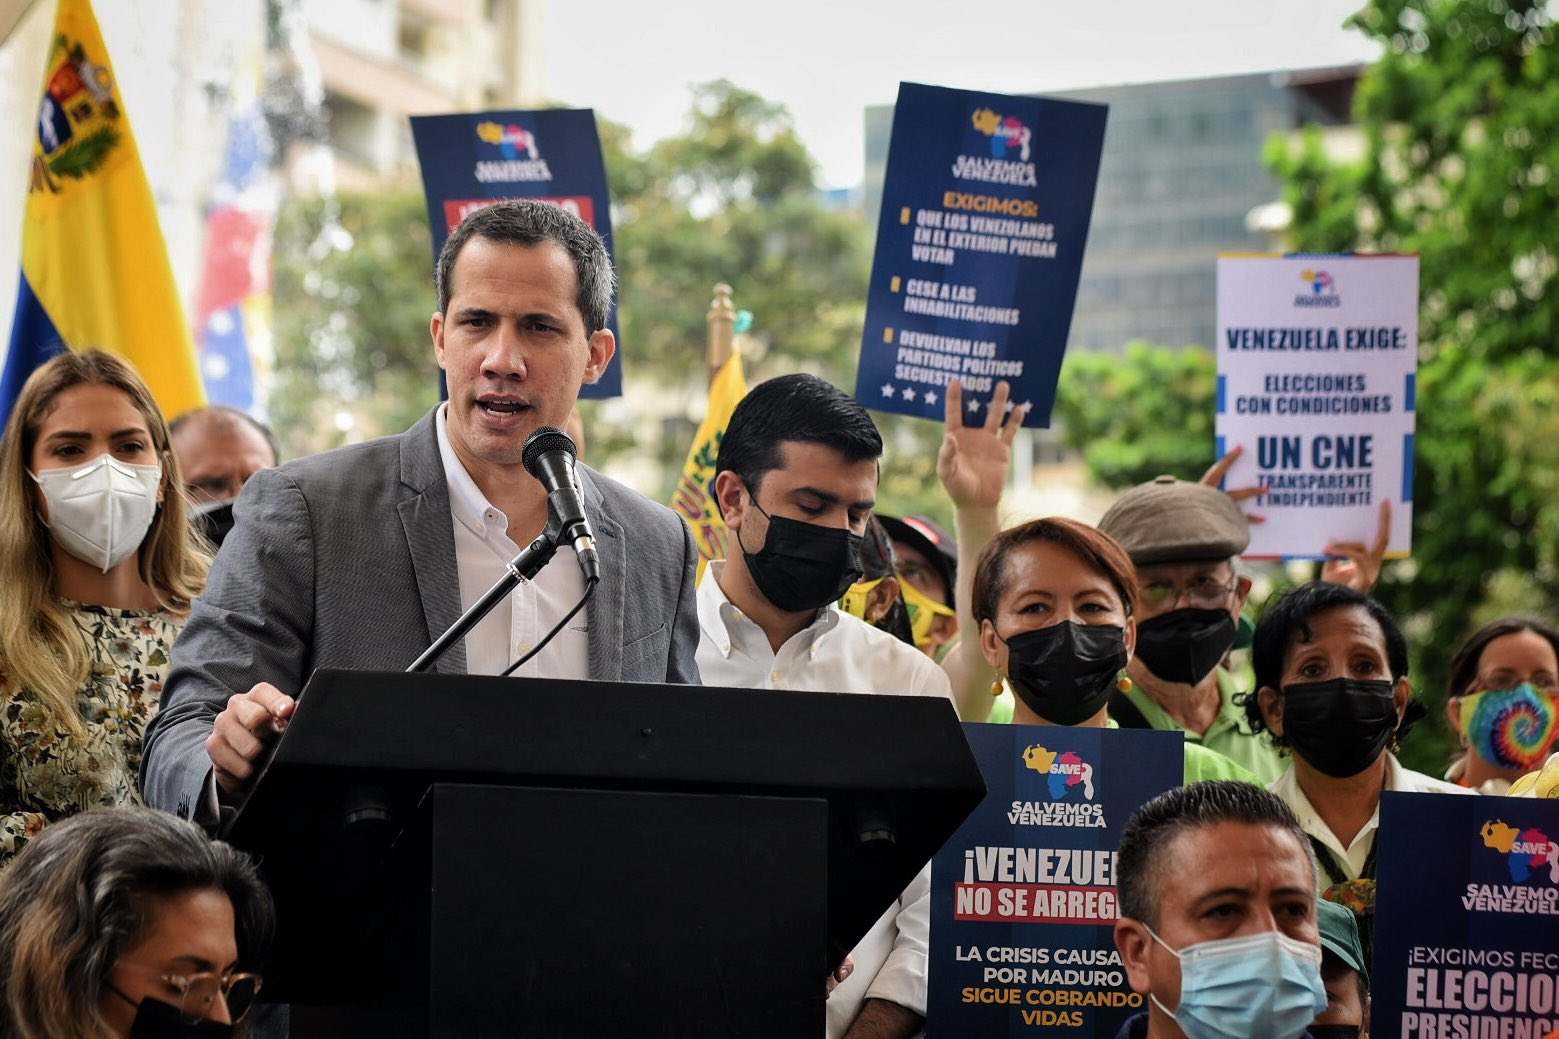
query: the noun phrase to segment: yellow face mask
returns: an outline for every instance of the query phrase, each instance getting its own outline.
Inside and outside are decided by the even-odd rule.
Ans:
[[[839,609],[862,620],[867,620],[866,614],[871,594],[886,577],[861,581],[852,585],[839,600]]]
[[[954,617],[956,613],[953,609],[928,597],[913,586],[907,579],[900,577],[899,582],[902,596],[906,605],[915,642],[918,647],[925,648],[930,644],[932,628],[938,616]]]

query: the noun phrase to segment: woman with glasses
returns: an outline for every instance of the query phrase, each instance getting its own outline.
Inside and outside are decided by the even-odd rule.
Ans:
[[[22,388],[0,440],[0,866],[49,823],[90,807],[136,803],[143,730],[158,707],[174,638],[186,619],[189,604],[203,588],[210,560],[203,540],[190,532],[179,470],[163,417],[142,378],[125,362],[100,350],[62,353],[36,370]]]
[[[150,809],[130,807],[89,811],[48,827],[0,876],[0,1039],[126,1039],[133,1036],[232,1036],[261,988],[257,968],[275,926],[272,900],[249,858],[226,844],[209,841],[196,825]]]
[[[1315,581],[1291,590],[1267,605],[1255,631],[1252,654],[1256,691],[1245,703],[1251,725],[1291,755],[1291,765],[1269,788],[1292,807],[1317,856],[1322,897],[1347,905],[1356,912],[1367,954],[1371,946],[1380,798],[1383,791],[1468,793],[1462,788],[1401,767],[1394,752],[1423,711],[1411,698],[1406,638],[1390,613],[1368,595],[1343,585]]]
[[[1556,746],[1556,716],[1559,710],[1559,632],[1534,618],[1508,617],[1491,622],[1468,638],[1452,659],[1447,712],[1452,730],[1459,735],[1464,752],[1452,765],[1445,778],[1465,787],[1487,794],[1504,794],[1517,778],[1540,767]]]

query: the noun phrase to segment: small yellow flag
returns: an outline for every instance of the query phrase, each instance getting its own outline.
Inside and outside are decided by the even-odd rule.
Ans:
[[[717,374],[710,387],[707,413],[695,435],[671,504],[672,509],[684,517],[689,525],[701,556],[698,575],[701,580],[708,561],[725,558],[729,534],[716,504],[714,491],[715,467],[721,441],[732,413],[747,391],[740,353],[734,352]]]

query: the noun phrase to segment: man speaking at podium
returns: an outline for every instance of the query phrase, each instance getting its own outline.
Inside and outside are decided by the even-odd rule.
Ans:
[[[868,413],[857,401],[814,375],[798,374],[771,379],[753,388],[734,410],[717,454],[716,500],[731,534],[727,560],[713,563],[699,589],[699,667],[709,686],[952,697],[949,680],[940,667],[913,646],[839,609],[836,602],[861,575],[861,541],[875,504],[882,439]],[[904,1039],[920,1032],[926,1008],[930,894],[928,869],[924,869],[852,952],[855,972],[830,994],[827,1005],[828,1039]]]
[[[405,433],[339,449],[258,473],[247,483],[235,509],[236,523],[177,643],[161,710],[146,733],[142,779],[144,798],[158,807],[214,825],[218,808],[240,801],[294,709],[294,699],[316,667],[403,671],[504,573],[505,564],[541,534],[548,518],[548,490],[523,467],[523,446],[534,429],[565,425],[582,384],[600,378],[616,348],[607,320],[615,278],[602,239],[581,220],[548,203],[517,199],[477,210],[450,234],[437,263],[438,312],[431,317],[432,345],[447,379],[448,398]],[[549,678],[698,683],[693,541],[675,513],[582,466],[577,472],[600,560],[600,580],[587,607],[518,673]],[[445,673],[497,674],[530,649],[585,596],[586,581],[567,544],[533,581],[523,582],[434,666]]]

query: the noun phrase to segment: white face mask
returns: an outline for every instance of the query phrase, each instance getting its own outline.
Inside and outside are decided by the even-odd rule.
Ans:
[[[139,548],[156,514],[162,472],[160,464],[136,465],[119,462],[106,453],[92,461],[72,468],[48,469],[32,475],[41,488],[48,505],[48,527],[53,537],[70,554],[101,569],[105,573],[129,557]]]

